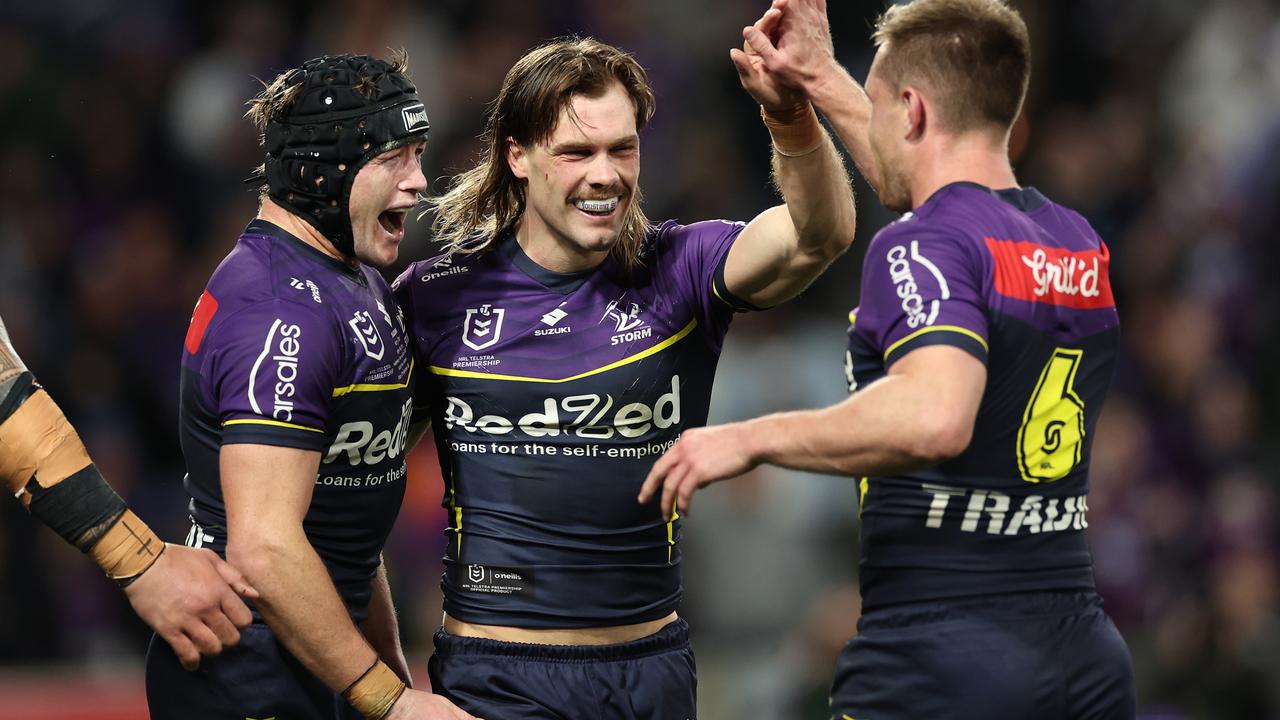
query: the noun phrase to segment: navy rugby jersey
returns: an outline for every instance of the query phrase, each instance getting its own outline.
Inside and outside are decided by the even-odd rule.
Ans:
[[[630,278],[612,257],[592,271],[562,275],[536,265],[508,232],[480,256],[455,255],[412,265],[393,285],[409,322],[421,378],[417,413],[430,412],[445,483],[444,503],[450,518],[443,584],[446,613],[467,622],[529,627],[590,627],[638,623],[663,617],[675,609],[680,599],[680,523],[662,519],[656,500],[642,507],[635,498],[650,467],[686,428],[704,425],[721,343],[734,310],[750,309],[727,293],[723,283],[723,260],[743,224],[711,221],[684,226],[668,222],[648,234],[645,268]]]
[[[225,513],[219,476],[219,449],[229,443],[251,443],[319,451],[322,457],[312,499],[303,523],[306,536],[324,562],[339,593],[356,622],[365,617],[380,553],[404,497],[406,436],[412,407],[411,362],[404,322],[385,280],[372,268],[351,269],[267,221],[254,220],[212,276],[195,309],[182,357],[180,420],[181,440],[188,470],[186,483],[194,525],[187,543],[225,553]]]
[[[884,376],[893,363],[914,349],[938,343],[959,347],[987,364],[987,380],[970,446],[959,456],[929,469],[892,476],[861,478],[861,583],[865,606],[1004,592],[1093,588],[1091,561],[1086,541],[1088,474],[1092,434],[1112,374],[1120,328],[1108,277],[1109,250],[1083,218],[1029,188],[994,192],[976,184],[958,183],[943,187],[919,208],[876,234],[863,266],[860,306],[852,313],[847,368],[852,391]]]

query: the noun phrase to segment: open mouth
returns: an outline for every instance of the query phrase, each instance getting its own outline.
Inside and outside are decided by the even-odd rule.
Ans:
[[[392,209],[382,212],[378,217],[378,221],[382,228],[389,234],[393,236],[400,235],[403,231],[407,214],[407,210],[402,210]]]
[[[581,211],[589,215],[604,217],[613,213],[619,205],[620,196],[614,196],[614,197],[602,199],[579,199],[573,201],[573,205]]]

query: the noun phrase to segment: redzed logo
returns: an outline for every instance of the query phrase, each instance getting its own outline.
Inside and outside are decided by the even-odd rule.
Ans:
[[[185,347],[188,352],[193,355],[197,353],[209,325],[218,310],[218,302],[206,289],[197,301],[185,340]]]
[[[997,292],[1008,297],[1078,309],[1095,309],[1115,306],[1109,280],[1109,252],[1104,243],[1100,248],[1074,252],[1066,249],[1022,241],[1000,241],[989,237],[984,239],[994,259],[994,279]]]

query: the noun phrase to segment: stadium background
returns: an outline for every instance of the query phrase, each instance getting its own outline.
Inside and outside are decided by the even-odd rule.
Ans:
[[[6,0],[0,10],[0,309],[19,351],[72,419],[110,482],[167,538],[180,541],[187,532],[175,422],[178,355],[191,307],[207,277],[256,208],[242,180],[260,159],[254,130],[240,116],[256,82],[319,53],[406,48],[433,125],[424,166],[433,191],[474,156],[483,110],[512,61],[541,39],[572,32],[592,34],[632,51],[652,74],[659,113],[643,136],[643,185],[651,218],[748,218],[775,200],[767,177],[768,141],[752,103],[739,87],[726,53],[765,6],[764,0],[562,0],[478,0],[212,3]],[[1134,654],[1142,712],[1146,718],[1280,718],[1280,622],[1277,576],[1277,229],[1280,223],[1280,9],[1264,1],[1016,1],[1032,29],[1035,66],[1029,101],[1013,142],[1019,179],[1084,212],[1108,240],[1124,331],[1124,356],[1095,441],[1090,525],[1098,583]],[[794,477],[768,469],[701,495],[685,537],[686,614],[695,630],[703,718],[824,718],[832,660],[856,621],[856,491],[849,480]],[[140,664],[147,633],[116,590],[85,560],[9,501],[0,510],[0,718],[141,718]],[[856,299],[861,248],[891,217],[859,179],[859,243],[805,295],[779,310],[739,319],[724,355],[712,407],[715,421],[840,400],[845,316]],[[440,485],[430,448],[413,454],[407,503],[387,551],[406,644],[421,679],[439,613]],[[872,53],[867,37],[881,0],[830,0],[837,53],[863,79]],[[431,252],[425,223],[417,223],[400,254],[406,262]]]

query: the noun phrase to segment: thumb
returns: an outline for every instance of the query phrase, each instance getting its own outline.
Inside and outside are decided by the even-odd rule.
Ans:
[[[215,568],[224,581],[228,583],[237,594],[246,598],[255,599],[259,598],[259,593],[247,580],[239,570],[215,555],[212,559]]]

